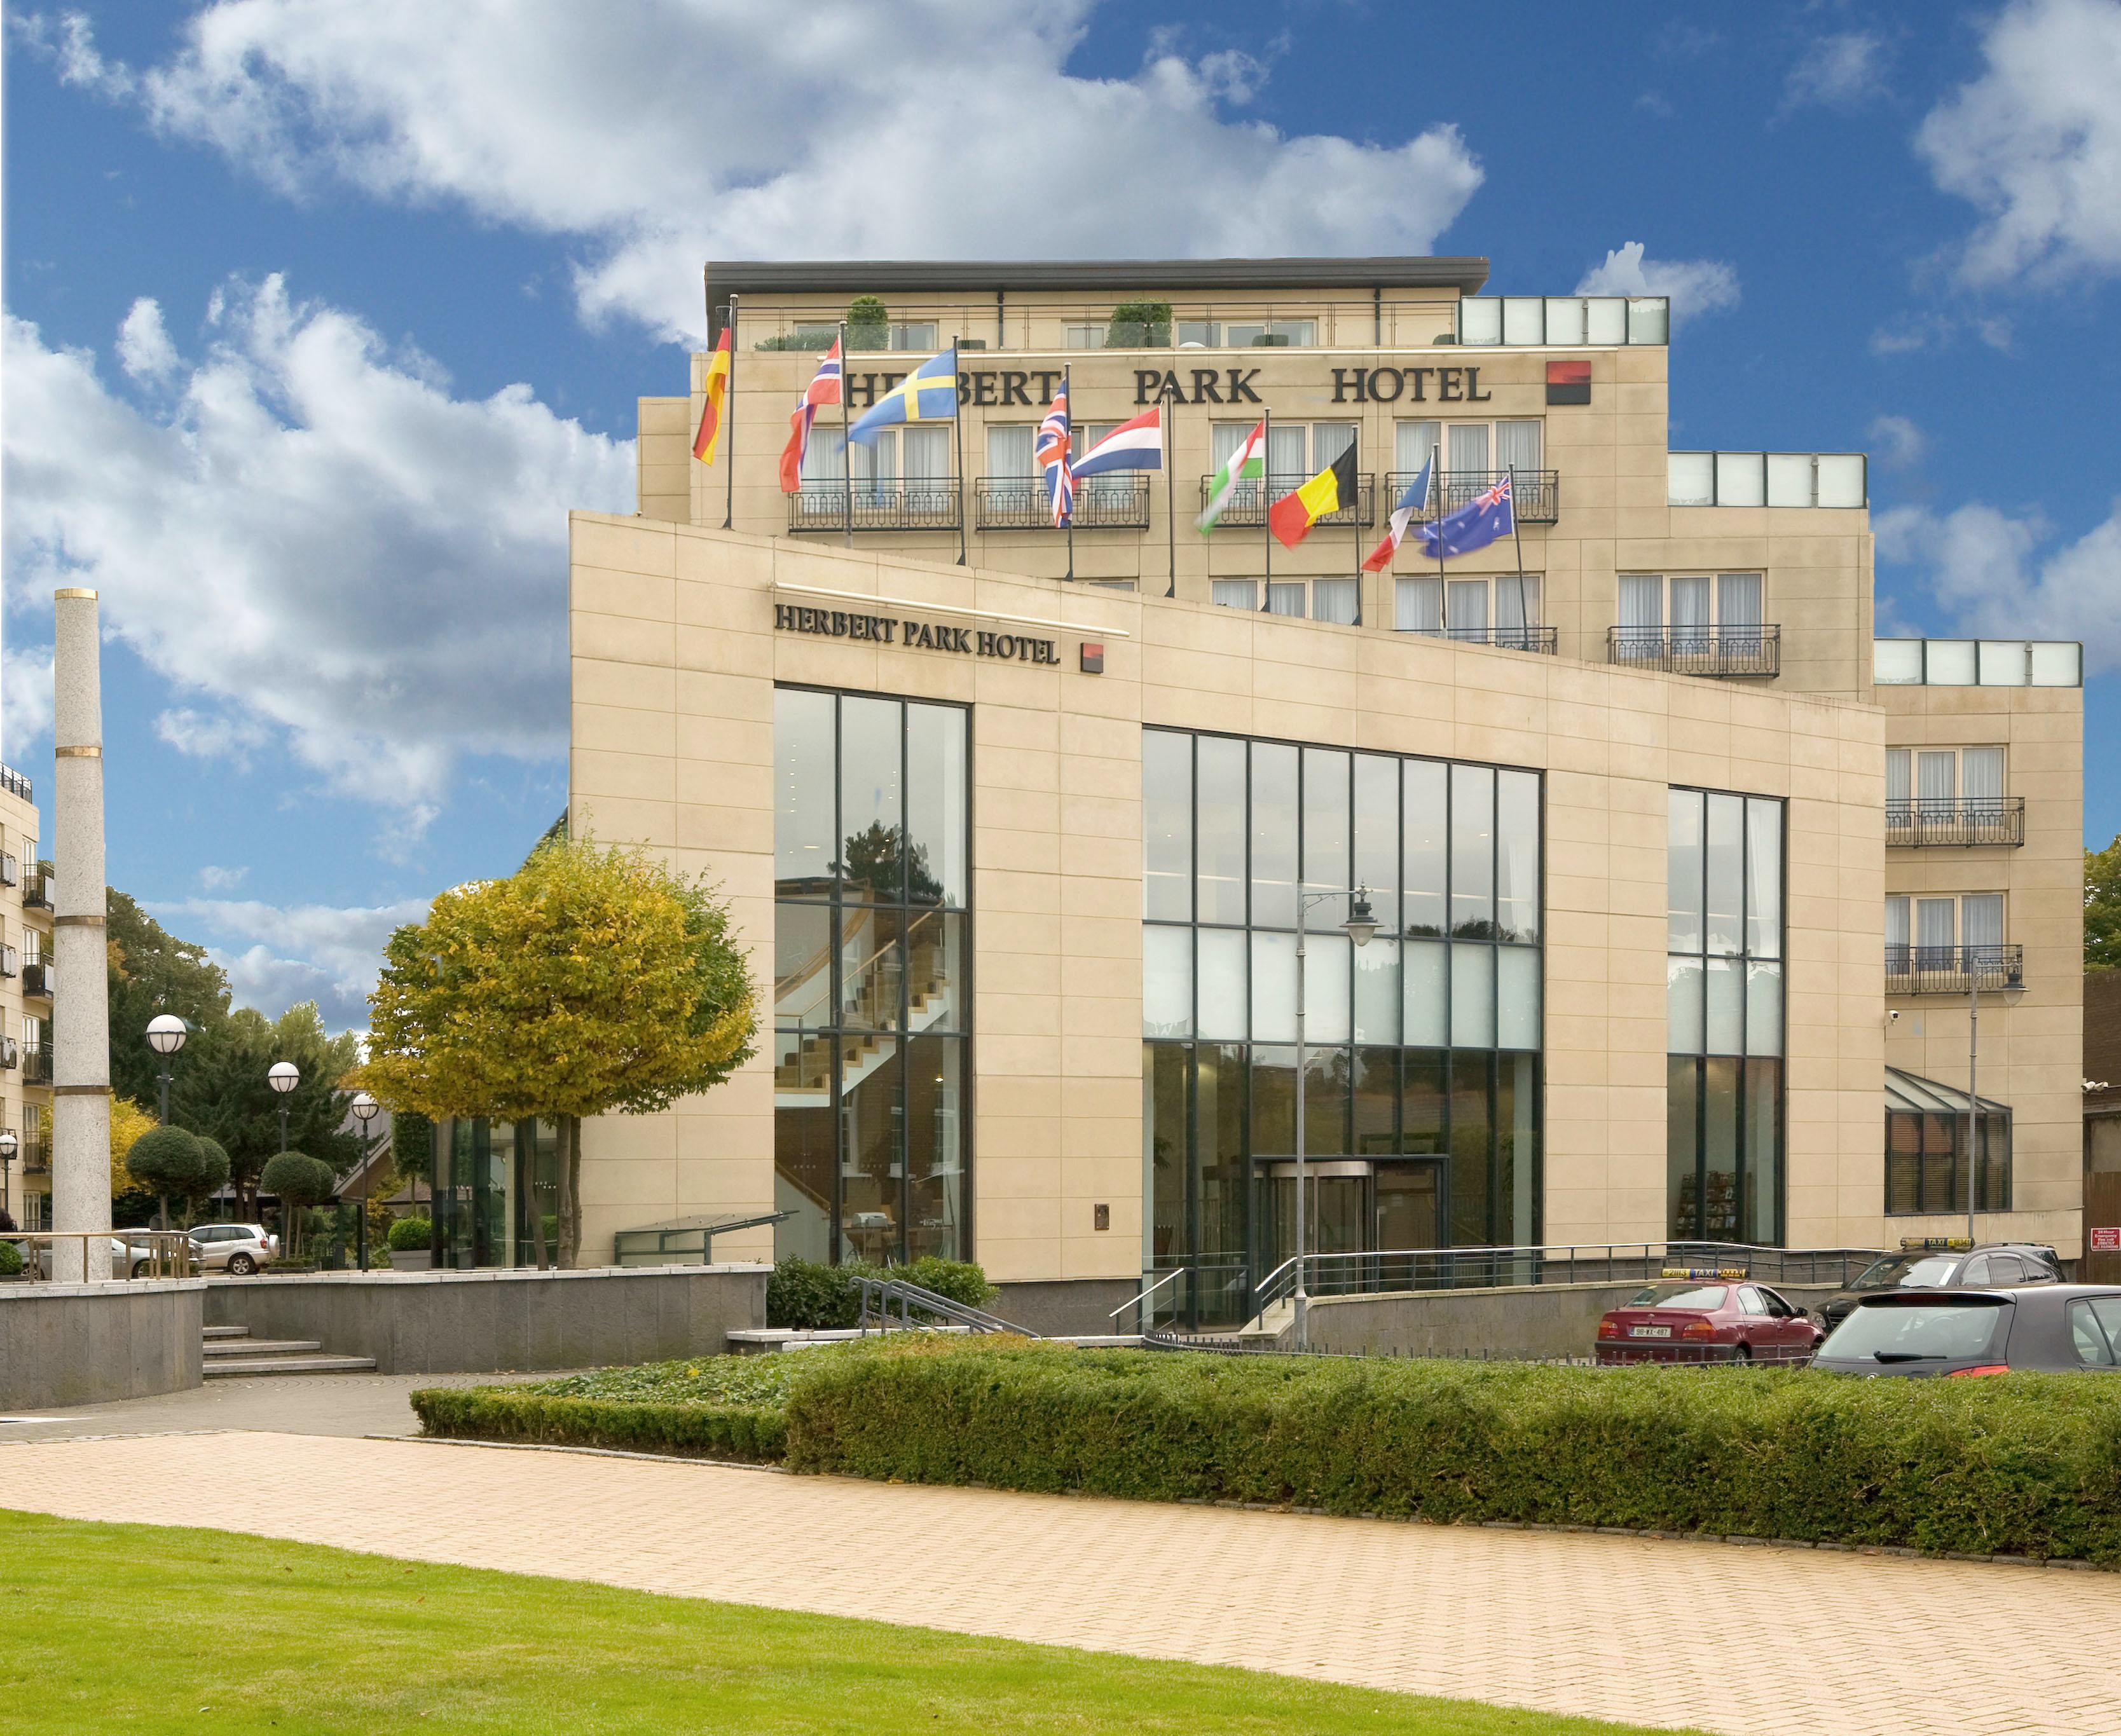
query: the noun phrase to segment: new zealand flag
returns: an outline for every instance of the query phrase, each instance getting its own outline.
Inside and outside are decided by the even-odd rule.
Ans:
[[[1473,552],[1515,533],[1509,473],[1506,472],[1467,503],[1434,522],[1419,526],[1417,532],[1423,552],[1430,559],[1451,557]]]

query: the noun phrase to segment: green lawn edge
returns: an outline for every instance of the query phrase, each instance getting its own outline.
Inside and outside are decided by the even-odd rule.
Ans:
[[[11,1642],[0,1654],[0,1720],[12,1733],[190,1729],[356,1732],[602,1733],[669,1729],[782,1733],[920,1730],[992,1736],[1014,1732],[1383,1732],[1418,1736],[1642,1736],[1644,1727],[1346,1687],[1220,1666],[1188,1664],[463,1567],[209,1529],[82,1521],[0,1508],[0,1616]],[[919,1610],[917,1567],[907,1564],[908,1613]]]

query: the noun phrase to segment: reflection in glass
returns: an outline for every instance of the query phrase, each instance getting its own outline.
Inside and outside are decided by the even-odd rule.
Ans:
[[[778,1026],[810,1029],[823,1028],[832,1022],[832,910],[830,905],[784,903],[776,905],[775,977],[775,1021]]]
[[[1667,961],[1667,1053],[1691,1055],[1704,1052],[1703,961],[1671,956]]]
[[[959,912],[930,910],[914,914],[906,937],[908,1026],[914,1031],[962,1031],[969,1027],[966,1014],[970,984],[966,967],[967,917]]]
[[[1354,855],[1351,885],[1368,888],[1373,914],[1383,934],[1395,933],[1399,927],[1398,854],[1400,840],[1398,761],[1377,755],[1356,755],[1354,763]]]
[[[1308,747],[1303,751],[1303,879],[1307,891],[1336,891],[1350,887],[1350,755],[1341,752]]]
[[[1504,771],[1497,775],[1498,840],[1497,867],[1497,920],[1501,939],[1529,942],[1539,938],[1540,780],[1531,773]]]
[[[1486,1052],[1455,1050],[1451,1057],[1449,1193],[1453,1245],[1478,1246],[1487,1243],[1489,1230],[1489,1189],[1491,1180],[1491,1090],[1494,1055]]]
[[[1143,802],[1144,917],[1186,922],[1191,918],[1192,800],[1191,737],[1151,729],[1144,733],[1142,774]]]
[[[1190,1050],[1180,1044],[1144,1045],[1144,1129],[1148,1252],[1152,1264],[1164,1262],[1186,1246],[1186,1205],[1187,1156],[1191,1143],[1187,1110],[1186,1063]]]
[[[775,1077],[775,1209],[795,1214],[776,1228],[776,1253],[827,1263],[831,1259],[831,1224],[836,1164],[834,1119],[832,1106],[833,1055],[832,1040],[778,1031],[774,1036]]]
[[[916,1036],[909,1045],[907,1115],[910,1194],[907,1253],[914,1260],[930,1255],[955,1260],[964,1257],[963,1208],[964,1175],[963,1044],[955,1038]]]
[[[834,817],[835,755],[832,696],[781,687],[775,691],[775,845],[776,890],[781,896],[828,896],[836,835]]]
[[[1396,1047],[1358,1047],[1353,1052],[1353,1137],[1350,1148],[1356,1155],[1371,1157],[1391,1153],[1394,1150],[1399,1082],[1399,1052]]]
[[[1746,964],[1746,1053],[1757,1056],[1778,1056],[1783,1052],[1782,966],[1778,963],[1755,961]]]
[[[1143,1033],[1145,1037],[1185,1038],[1192,1035],[1193,981],[1192,977],[1193,932],[1190,928],[1151,924],[1143,929]]]
[[[1746,1217],[1739,1239],[1756,1245],[1778,1245],[1783,1234],[1779,1217],[1782,1094],[1780,1088],[1781,1063],[1771,1059],[1749,1059],[1746,1063],[1744,1152],[1746,1171]]]
[[[1296,1038],[1296,989],[1295,935],[1255,932],[1252,934],[1251,980],[1252,1034],[1256,1040],[1294,1043]]]
[[[1713,1057],[1704,1062],[1704,1236],[1717,1241],[1739,1240],[1740,1200],[1738,1189],[1739,1079],[1742,1063],[1734,1059]]]
[[[1443,1152],[1447,1122],[1448,1052],[1440,1049],[1407,1049],[1402,1054],[1402,1086],[1400,1150],[1410,1154],[1439,1154]]]
[[[1247,937],[1242,930],[1196,929],[1198,985],[1196,1030],[1202,1038],[1242,1040],[1249,1035],[1248,1006]]]
[[[1451,768],[1451,902],[1452,935],[1461,939],[1493,938],[1494,830],[1494,773],[1486,767],[1453,765]]]
[[[1741,1054],[1745,1050],[1745,988],[1741,961],[1734,959],[1711,958],[1706,961],[1704,1052],[1724,1056]]]
[[[1255,742],[1252,749],[1251,874],[1252,901],[1251,919],[1254,926],[1294,929],[1295,924],[1296,844],[1298,836],[1297,750],[1292,747]]]
[[[907,762],[910,785],[907,800],[907,829],[909,835],[908,897],[915,904],[940,903],[962,910],[969,902],[966,713],[959,707],[910,703],[907,707]]]
[[[1537,1126],[1537,1059],[1529,1054],[1498,1057],[1496,1082],[1496,1198],[1506,1219],[1492,1232],[1495,1244],[1521,1247],[1536,1245],[1540,1156]]]
[[[1354,1039],[1359,1043],[1396,1045],[1400,1040],[1401,1017],[1398,942],[1380,937],[1354,952]]]
[[[901,707],[898,702],[849,696],[841,700],[840,821],[843,895],[850,899],[897,902],[904,898],[903,852],[904,826],[901,785]]]
[[[1715,794],[1707,797],[1706,868],[1706,951],[1712,955],[1736,955],[1742,950],[1741,909],[1744,888],[1742,862],[1744,802],[1738,797]]]
[[[1246,919],[1246,750],[1244,742],[1223,738],[1196,737],[1198,891],[1198,922],[1242,924]]]
[[[1783,857],[1782,841],[1783,807],[1780,801],[1756,799],[1747,802],[1746,951],[1755,958],[1780,956],[1783,924],[1782,899]]]
[[[1495,1042],[1495,949],[1479,943],[1455,943],[1452,949],[1452,1044],[1454,1048],[1490,1048]]]
[[[1703,948],[1703,866],[1702,840],[1704,796],[1697,791],[1673,789],[1669,798],[1668,867],[1669,951],[1699,953]]]
[[[1305,1091],[1305,1148],[1308,1157],[1345,1156],[1349,1149],[1349,1095],[1350,1082],[1350,1054],[1343,1047],[1319,1048],[1307,1046],[1304,1054]]]
[[[897,1029],[902,1020],[902,993],[904,980],[903,914],[896,909],[849,907],[842,910],[839,956],[840,1007],[836,1023],[843,1027],[868,1030]]]
[[[1667,1165],[1668,1237],[1684,1240],[1700,1238],[1700,1218],[1699,1061],[1691,1056],[1674,1054],[1667,1058]]]
[[[1304,982],[1306,1040],[1312,1044],[1345,1042],[1350,1037],[1350,957],[1351,942],[1346,935],[1336,932],[1312,933],[1307,935]]]
[[[1409,1046],[1447,1047],[1450,1021],[1447,996],[1448,954],[1447,943],[1440,941],[1409,940],[1403,947],[1403,1043]]]
[[[1251,1129],[1252,1137],[1252,1151],[1255,1156],[1292,1156],[1294,1150],[1294,1099],[1296,1052],[1294,1047],[1255,1045],[1252,1052]]]
[[[1196,1152],[1200,1174],[1200,1216],[1196,1246],[1202,1258],[1234,1255],[1244,1249],[1248,1140],[1248,1068],[1243,1046],[1202,1044],[1198,1050],[1196,1090]]]
[[[1408,760],[1402,763],[1405,931],[1409,936],[1442,936],[1447,927],[1446,880],[1447,823],[1447,766],[1437,762]]]
[[[880,1264],[899,1259],[901,1245],[902,1083],[898,1040],[887,1035],[865,1040],[842,1063],[841,1175],[841,1236],[842,1254]]]
[[[1497,951],[1498,980],[1497,991],[1498,1047],[1505,1050],[1531,1050],[1542,1046],[1541,953],[1531,947],[1503,947]]]

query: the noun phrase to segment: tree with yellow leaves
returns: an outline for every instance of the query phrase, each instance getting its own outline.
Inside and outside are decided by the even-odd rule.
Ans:
[[[126,1157],[137,1140],[157,1124],[157,1118],[127,1097],[113,1096],[110,1122],[110,1179],[112,1199],[128,1192],[146,1193],[126,1167]]]
[[[572,1268],[580,1256],[580,1120],[605,1113],[650,1114],[723,1082],[752,1054],[758,1012],[748,966],[730,937],[728,909],[706,890],[642,853],[556,835],[542,843],[512,877],[459,886],[436,898],[425,922],[399,928],[390,938],[372,1005],[368,1062],[345,1082],[368,1088],[390,1107],[430,1116],[549,1120],[559,1134],[559,1265]]]

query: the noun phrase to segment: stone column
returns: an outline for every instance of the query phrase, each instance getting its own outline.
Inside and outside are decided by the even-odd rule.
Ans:
[[[54,901],[55,984],[54,1031],[53,1188],[54,1229],[58,1232],[108,1232],[111,1222],[109,1177],[110,1090],[105,929],[106,891],[97,593],[91,589],[62,589],[54,593],[54,695],[56,875]],[[86,1268],[79,1245],[55,1247],[54,1278],[96,1282],[110,1278],[108,1243],[100,1237],[87,1243]]]

